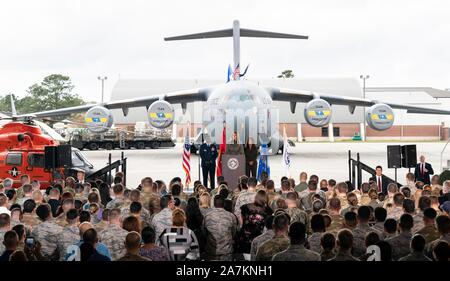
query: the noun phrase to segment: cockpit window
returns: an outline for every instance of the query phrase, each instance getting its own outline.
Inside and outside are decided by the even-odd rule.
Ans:
[[[45,159],[44,154],[34,153],[32,153],[28,155],[28,165],[32,167],[44,168],[44,160]]]
[[[82,161],[84,163],[83,165],[85,164],[90,166],[94,166],[84,157],[84,155],[78,151],[75,152]]]
[[[76,167],[80,167],[84,166],[84,164],[82,160],[79,156],[75,151],[72,151],[72,166]]]
[[[21,166],[22,164],[22,153],[9,153],[7,156],[6,160],[6,164],[12,166]]]

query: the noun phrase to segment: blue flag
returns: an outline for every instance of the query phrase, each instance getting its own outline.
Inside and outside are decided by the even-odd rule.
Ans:
[[[257,178],[258,182],[260,180],[260,176],[262,172],[267,172],[267,173],[270,179],[270,167],[268,161],[268,149],[267,144],[262,144],[261,149],[259,161],[258,166],[257,174]]]
[[[225,82],[229,82],[231,79],[232,72],[231,65],[228,66],[227,77],[227,81]]]

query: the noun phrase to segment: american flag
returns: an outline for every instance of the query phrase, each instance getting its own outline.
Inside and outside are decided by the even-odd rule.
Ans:
[[[191,182],[190,171],[190,149],[189,130],[190,128],[188,127],[186,131],[185,139],[184,144],[183,155],[182,166],[184,171],[186,175],[185,186],[188,188]]]
[[[238,80],[240,76],[240,68],[239,64],[238,64],[235,69],[233,73],[233,78],[234,80]]]

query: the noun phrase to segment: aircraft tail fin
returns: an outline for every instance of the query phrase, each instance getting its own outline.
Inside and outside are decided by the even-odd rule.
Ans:
[[[211,31],[191,34],[178,36],[168,37],[164,38],[165,41],[188,40],[195,39],[220,38],[227,37],[232,37],[233,35],[233,30],[231,29],[225,29],[223,30]]]
[[[239,21],[235,20],[233,23],[233,27],[229,29],[218,30],[184,35],[163,38],[166,41],[187,40],[196,39],[221,38],[228,37],[233,37],[234,70],[238,68],[240,61],[240,37],[267,38],[292,39],[308,39],[308,36],[292,34],[272,32],[259,30],[247,29],[240,28]],[[237,79],[239,79],[240,75],[237,75]]]
[[[18,115],[17,114],[17,113],[14,101],[13,94],[10,94],[11,108],[11,113],[13,117]]]

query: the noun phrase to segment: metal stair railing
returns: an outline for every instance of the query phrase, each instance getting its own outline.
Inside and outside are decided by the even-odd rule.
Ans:
[[[349,150],[348,153],[349,181],[355,189],[359,189],[361,187],[362,183],[362,171],[364,171],[370,174],[374,177],[376,173],[375,169],[360,161],[360,154],[356,152],[356,159],[352,158],[351,150]],[[390,183],[396,183],[399,188],[403,185],[401,184],[395,180],[383,174],[382,176],[382,180],[387,182]]]

